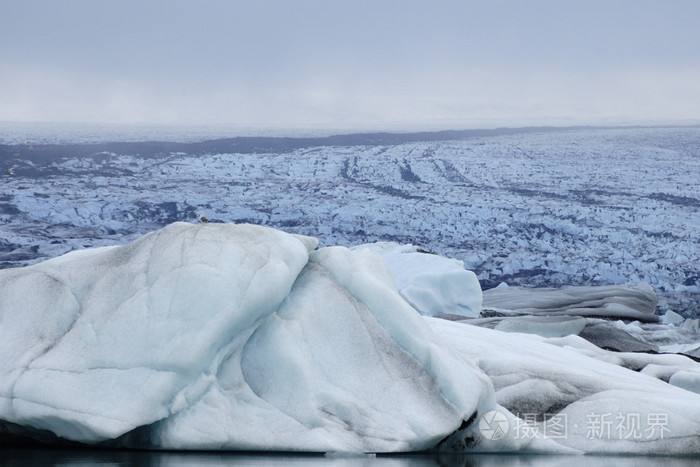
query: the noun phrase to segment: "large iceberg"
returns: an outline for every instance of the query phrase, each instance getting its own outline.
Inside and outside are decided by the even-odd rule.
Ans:
[[[428,449],[458,428],[484,404],[494,403],[489,381],[480,371],[442,345],[425,321],[397,293],[391,272],[375,253],[335,247],[313,251],[318,241],[258,226],[176,223],[127,245],[79,251],[29,267],[0,271],[0,420],[37,430],[47,430],[65,439],[91,444],[121,438],[120,443],[164,448],[392,451]]]
[[[439,315],[441,303],[450,319],[469,317],[477,325],[482,292],[458,263],[397,245],[317,248],[318,240],[253,225],[175,223],[127,245],[78,251],[28,267],[0,271],[0,438],[22,435],[41,440],[61,439],[89,444],[166,449],[200,449],[394,452],[433,449],[445,451],[496,451],[700,453],[700,373],[696,361],[685,355],[606,351],[577,335],[590,324],[588,318],[556,316],[545,332],[537,332],[545,321],[542,312],[534,320],[512,315],[493,329],[424,315]]]

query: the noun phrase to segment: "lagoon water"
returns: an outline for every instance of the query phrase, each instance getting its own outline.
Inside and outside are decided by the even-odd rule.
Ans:
[[[396,467],[448,466],[479,467],[495,466],[504,467],[516,466],[581,467],[589,465],[623,467],[659,466],[662,462],[665,467],[687,467],[700,465],[700,457],[607,456],[569,456],[547,455],[491,454],[448,454],[366,455],[325,455],[317,454],[210,452],[168,452],[119,450],[0,448],[0,466],[84,466],[88,465],[107,466],[117,466],[136,465],[144,467],[151,466],[259,466],[310,466],[355,467],[363,466]]]

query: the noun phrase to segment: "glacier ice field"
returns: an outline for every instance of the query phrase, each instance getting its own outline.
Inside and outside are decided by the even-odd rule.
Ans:
[[[384,241],[415,244],[428,251],[464,261],[465,268],[475,272],[484,290],[502,283],[525,286],[602,285],[647,282],[659,297],[659,313],[669,309],[690,317],[700,316],[700,127],[542,129],[431,133],[411,135],[368,134],[339,137],[211,139],[216,133],[191,135],[163,134],[170,142],[159,142],[158,133],[117,132],[90,135],[58,134],[49,127],[37,133],[6,125],[0,127],[0,268],[23,266],[86,247],[125,243],[175,221],[196,222],[201,214],[213,222],[253,223],[319,238],[321,245],[355,245]]]

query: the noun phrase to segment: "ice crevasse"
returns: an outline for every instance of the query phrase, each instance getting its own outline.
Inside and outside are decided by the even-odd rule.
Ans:
[[[0,271],[0,438],[21,435],[44,440],[52,436],[88,444],[173,449],[200,449],[397,452],[427,449],[574,452],[700,452],[700,395],[629,367],[681,368],[694,375],[684,357],[612,355],[574,335],[552,338],[503,332],[430,317],[442,307],[471,317],[479,312],[481,293],[469,272],[461,275],[453,260],[431,256],[422,268],[417,262],[413,248],[392,249],[385,245],[365,248],[318,247],[318,240],[253,225],[175,223],[127,245],[77,251],[31,266]],[[591,438],[584,423],[559,440],[540,436],[484,436],[485,414],[497,412],[506,428],[519,425],[517,410],[522,401],[582,420],[591,412],[666,413],[665,431],[654,438]],[[466,293],[461,295],[450,281],[464,280]]]

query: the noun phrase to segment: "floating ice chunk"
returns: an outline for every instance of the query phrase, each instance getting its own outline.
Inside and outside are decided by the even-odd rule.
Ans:
[[[660,348],[656,345],[636,338],[624,330],[616,327],[608,322],[604,321],[598,323],[590,324],[583,329],[579,336],[593,343],[600,348],[621,352],[658,352]]]
[[[700,400],[697,363],[689,356],[607,351],[575,334],[591,318],[564,317],[566,311],[586,309],[599,313],[608,304],[631,308],[652,301],[647,289],[581,290],[508,297],[547,302],[531,317],[481,318],[479,322],[544,334],[509,333],[420,315],[398,292],[395,283],[410,282],[421,269],[450,282],[453,267],[415,251],[398,252],[393,268],[369,247],[352,250],[335,246],[318,250],[316,239],[291,235],[259,226],[179,223],[153,233],[129,245],[76,252],[31,267],[0,271],[0,432],[17,423],[28,431],[49,430],[62,437],[87,443],[109,441],[120,446],[177,449],[296,450],[334,452],[379,452],[429,449],[458,450],[687,454],[700,452]],[[593,324],[646,337],[650,325],[667,331],[671,344],[689,327],[601,321]],[[552,420],[567,421],[565,436],[554,438],[545,436]],[[450,301],[440,289],[427,310]],[[555,319],[544,325],[544,315],[553,310]],[[522,434],[523,422],[537,428]]]
[[[694,370],[680,370],[672,375],[669,380],[669,384],[700,394],[700,370]]]
[[[653,455],[669,455],[673,456],[686,455],[700,451],[700,435],[697,425],[698,407],[696,399],[699,395],[666,385],[678,391],[635,390],[613,389],[601,392],[573,403],[560,412],[560,417],[580,422],[567,424],[567,438],[561,442],[570,447],[592,453],[638,454]]]
[[[663,381],[670,381],[671,377],[677,373],[685,370],[689,368],[689,365],[667,364],[649,363],[640,370],[640,373],[651,376]]]
[[[391,271],[375,252],[334,247],[314,251],[318,241],[258,226],[244,225],[176,223],[124,246],[76,252],[31,267],[0,271],[0,431],[4,421],[32,430],[48,430],[63,438],[88,443],[109,442],[140,448],[336,451],[408,451],[432,448],[476,413],[493,408],[495,401],[489,380],[475,365],[446,348],[425,321],[397,292]]]
[[[700,332],[700,319],[685,319],[679,326],[691,332],[695,332],[696,333]]]
[[[207,225],[202,227],[178,222],[124,246],[79,251],[29,267],[0,271],[0,320],[0,419],[56,433],[66,438],[84,442],[95,442],[120,436],[130,430],[159,420],[182,408],[184,401],[197,399],[213,377],[223,348],[237,335],[243,334],[263,316],[274,311],[287,295],[308,258],[308,252],[315,242],[257,226]]]
[[[539,335],[543,337],[563,337],[572,334],[577,335],[586,327],[587,319],[580,317],[556,316],[552,317],[534,316],[521,316],[505,318],[493,328],[505,332],[515,332]]]
[[[433,333],[420,316],[397,295],[390,272],[378,256],[370,252],[331,247],[314,252],[284,303],[257,328],[244,344],[223,362],[217,379],[201,401],[158,426],[154,437],[157,446],[196,449],[262,449],[324,451],[402,451],[430,448],[452,432],[479,407],[489,405],[490,387],[478,370],[440,347]]]
[[[698,338],[698,332],[687,325],[690,320],[686,320],[678,325],[668,325],[657,323],[645,323],[635,322],[625,323],[621,321],[595,320],[591,319],[592,322],[605,324],[622,330],[637,339],[651,345],[658,346],[660,352],[681,353],[685,353],[697,349],[700,345]]]
[[[420,251],[418,247],[411,245],[401,245],[390,242],[383,242],[355,247],[357,249],[369,249],[379,254],[389,265],[396,281],[396,285],[402,297],[423,315],[434,316],[443,314],[470,317],[477,317],[481,311],[482,294],[477,276],[471,271],[465,270],[462,261]]]
[[[685,319],[685,318],[677,313],[673,312],[672,310],[668,310],[664,315],[661,320],[662,324],[677,324],[682,323]]]
[[[659,346],[659,351],[666,353],[672,353],[683,354],[693,356],[698,356],[693,354],[697,353],[700,349],[700,345],[699,341],[694,343],[682,344],[668,344]]]
[[[576,336],[571,335],[563,338],[545,339],[535,335],[507,333],[457,322],[426,318],[435,332],[460,355],[476,362],[492,380],[498,401],[509,413],[520,416],[520,420],[509,419],[510,430],[496,446],[502,449],[516,437],[534,440],[551,429],[553,421],[561,425],[556,437],[547,438],[559,445],[589,453],[690,454],[700,452],[700,426],[696,423],[700,416],[700,395],[674,386],[636,370],[650,363],[696,369],[696,363],[689,358],[677,355],[625,354],[604,351]],[[472,429],[477,451],[483,444],[483,435]],[[533,444],[525,449],[535,449]]]
[[[633,319],[648,322],[657,322],[658,318],[654,314],[657,303],[657,298],[652,288],[646,284],[634,284],[592,287],[532,288],[518,287],[494,288],[483,292],[483,307],[511,310],[520,314],[571,315],[594,317]]]

